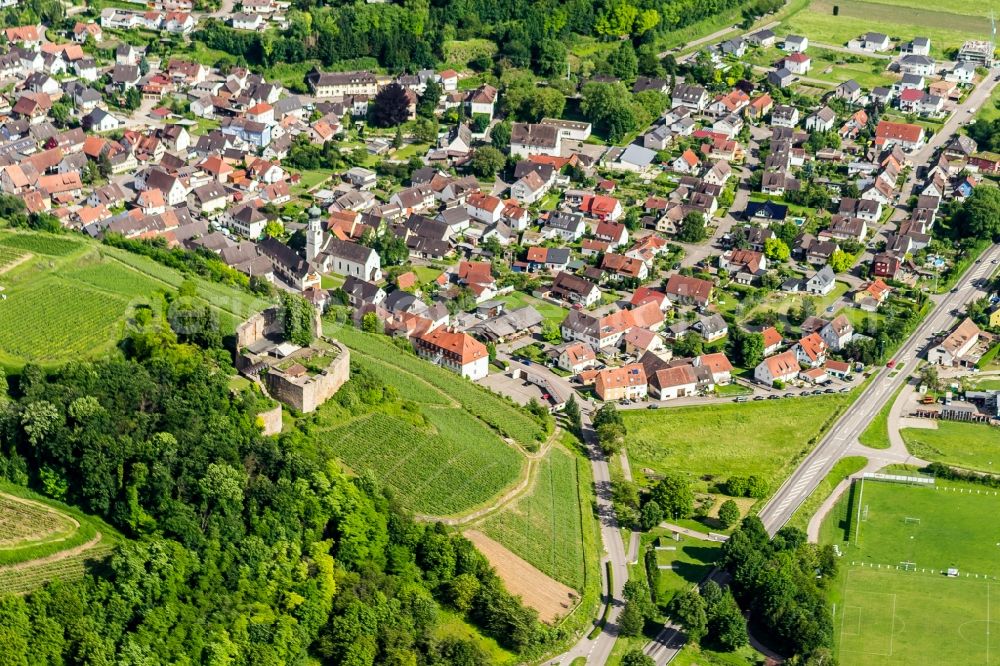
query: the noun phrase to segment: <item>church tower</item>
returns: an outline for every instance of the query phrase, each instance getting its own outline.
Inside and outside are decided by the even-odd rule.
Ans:
[[[323,246],[323,233],[319,214],[313,215],[314,210],[319,213],[318,209],[309,209],[310,216],[307,229],[306,252],[306,257],[309,262],[313,262],[321,251]]]

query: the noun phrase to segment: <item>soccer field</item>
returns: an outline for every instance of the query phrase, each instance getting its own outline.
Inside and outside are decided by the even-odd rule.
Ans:
[[[840,663],[846,666],[872,666],[884,664],[1000,664],[1000,582],[961,578],[953,579],[938,575],[855,567],[846,567],[841,603],[835,609],[835,636]]]
[[[834,601],[835,636],[839,660],[844,666],[886,664],[1000,664],[1000,524],[993,518],[1000,507],[1000,492],[978,486],[947,483],[926,487],[867,481],[855,483],[828,518],[823,530],[824,542],[836,544],[842,553],[841,578]],[[958,578],[944,575],[948,568],[958,569]]]

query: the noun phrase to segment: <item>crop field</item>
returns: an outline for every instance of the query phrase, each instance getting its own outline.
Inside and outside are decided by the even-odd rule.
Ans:
[[[842,45],[861,34],[876,29],[889,35],[894,41],[911,39],[917,35],[931,38],[932,56],[940,58],[946,48],[956,48],[969,39],[987,39],[990,33],[989,12],[990,3],[960,3],[956,0],[928,4],[919,0],[813,0],[806,8],[790,16],[776,31],[780,33],[786,31],[804,35],[818,44]],[[833,15],[833,6],[839,7],[838,16]]]
[[[815,445],[809,442],[820,434],[825,424],[854,398],[854,393],[744,403],[729,403],[655,410],[630,410],[622,413],[628,434],[628,453],[633,469],[649,468],[658,472],[681,471],[696,477],[711,475],[721,481],[732,475],[756,475],[767,480],[774,491],[793,468],[797,460]]]
[[[935,429],[913,428],[905,428],[900,431],[909,451],[915,456],[925,459],[987,472],[994,472],[1000,468],[1000,429],[989,425],[946,421],[938,421]]]
[[[342,326],[328,332],[343,342],[355,352],[375,358],[394,367],[397,373],[403,374],[407,373],[430,384],[455,401],[468,411],[504,435],[513,439],[524,447],[535,447],[546,435],[541,425],[529,415],[501,397],[489,391],[394,346],[386,337],[364,333],[350,326]]]
[[[82,242],[69,238],[46,234],[36,233],[5,233],[0,235],[0,245],[43,255],[58,257],[67,256],[82,247]]]
[[[947,482],[930,487],[868,481],[856,484],[834,509],[822,528],[821,542],[836,544],[842,553],[840,581],[833,594],[836,645],[840,664],[855,665],[932,663],[939,664],[1000,664],[1000,622],[994,619],[1000,595],[1000,544],[994,521],[988,520],[1000,506],[1000,492],[974,485]],[[944,576],[945,569],[958,569],[958,577]]]
[[[149,303],[155,292],[177,289],[186,277],[150,259],[86,241],[41,234],[0,234],[0,259],[32,253],[33,257],[0,275],[0,283],[7,298],[0,302],[0,362],[15,368],[28,361],[44,364],[57,364],[72,359],[103,353],[120,341],[126,317],[134,304]],[[217,311],[224,334],[232,332],[237,322],[264,307],[263,301],[237,289],[196,278],[199,298]]]
[[[583,463],[578,458],[558,447],[552,447],[540,464],[534,484],[530,491],[506,508],[484,521],[480,529],[549,576],[582,592],[585,581],[582,524],[584,504],[579,494],[579,465]]]
[[[524,456],[501,440],[483,424],[458,408],[424,408],[429,426],[421,427],[396,416],[380,413],[370,414],[332,429],[317,432],[315,441],[326,446],[358,474],[371,469],[380,481],[408,508],[415,512],[436,515],[456,514],[486,503],[516,481],[524,464]]]
[[[120,338],[120,319],[127,307],[128,300],[81,286],[60,285],[56,279],[49,278],[9,293],[8,298],[0,303],[0,347],[5,355],[29,361],[48,362],[66,360],[109,348]]]
[[[447,397],[440,391],[427,382],[412,374],[399,371],[388,364],[374,357],[361,354],[356,354],[352,357],[351,361],[369,372],[382,382],[397,389],[403,399],[425,404],[440,405],[447,405],[451,404]]]
[[[0,245],[0,272],[2,272],[9,266],[22,259],[26,254],[26,253],[16,248]]]
[[[36,496],[23,488],[4,483],[0,487],[0,594],[29,592],[41,584],[58,578],[68,580],[80,577],[88,561],[95,561],[107,555],[118,537],[105,525],[74,510]]]

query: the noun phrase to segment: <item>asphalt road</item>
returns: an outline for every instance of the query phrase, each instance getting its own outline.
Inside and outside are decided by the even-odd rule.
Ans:
[[[807,457],[762,510],[759,515],[767,531],[772,535],[785,525],[804,500],[811,494],[838,460],[843,457],[895,392],[915,369],[919,361],[918,357],[933,339],[934,333],[950,329],[956,319],[951,312],[984,295],[983,291],[973,284],[989,276],[997,267],[990,262],[1000,259],[1000,246],[994,245],[984,253],[980,263],[973,264],[951,292],[931,298],[937,303],[930,315],[914,332],[896,355],[894,368],[883,368],[863,393],[845,412],[815,449]]]
[[[578,657],[584,657],[589,664],[603,664],[607,662],[618,635],[617,619],[624,606],[623,589],[628,577],[628,558],[611,500],[611,479],[607,460],[599,446],[591,422],[589,412],[582,412],[584,440],[587,445],[594,479],[596,499],[601,528],[601,536],[606,554],[600,564],[603,579],[606,561],[610,561],[614,583],[610,599],[604,594],[604,602],[612,605],[605,628],[593,641],[586,634],[568,651],[548,661],[547,665],[568,664]],[[606,593],[607,580],[602,585]]]

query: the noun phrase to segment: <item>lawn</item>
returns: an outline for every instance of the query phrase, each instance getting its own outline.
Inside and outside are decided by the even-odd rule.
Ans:
[[[588,487],[580,484],[581,470],[589,478],[586,461],[554,445],[539,464],[532,488],[514,502],[484,521],[480,529],[549,576],[579,591],[583,590],[585,582],[585,561],[583,549],[583,518],[585,509],[589,509],[589,497],[580,494]]]
[[[826,81],[835,85],[852,78],[865,88],[890,85],[899,78],[886,71],[888,61],[881,59],[811,47],[808,52],[812,60],[811,68],[806,77]],[[787,55],[777,47],[752,49],[745,60],[755,65],[769,67]]]
[[[719,557],[721,544],[719,542],[702,540],[682,535],[676,542],[668,529],[656,528],[642,536],[641,550],[643,554],[653,547],[658,565],[666,568],[658,569],[658,580],[649,582],[654,587],[658,605],[665,606],[676,593],[684,591],[704,580],[711,571]]]
[[[901,430],[901,434],[911,454],[924,459],[982,471],[993,472],[1000,468],[1000,430],[990,425],[945,421],[937,421],[937,429],[905,428]]]
[[[446,639],[452,639],[472,642],[484,656],[487,663],[499,666],[512,666],[518,663],[517,656],[501,647],[495,639],[485,636],[458,614],[440,609],[434,629],[434,638],[439,640]]]
[[[891,445],[888,433],[888,415],[899,394],[902,390],[902,384],[896,391],[891,398],[883,407],[859,437],[860,444],[873,449],[889,449]]]
[[[507,304],[509,309],[514,309],[530,305],[534,307],[543,317],[547,321],[553,322],[558,325],[564,320],[569,310],[559,306],[534,297],[519,291],[515,291],[497,298]]]
[[[871,481],[856,485],[840,502],[824,525],[823,543],[835,543],[842,552],[840,577],[833,593],[836,644],[840,662],[847,665],[904,664],[928,663],[945,664],[996,664],[1000,658],[1000,632],[988,630],[991,609],[999,599],[995,582],[1000,569],[994,524],[982,519],[1000,508],[1000,494],[964,483],[922,487]],[[941,572],[950,567],[958,568],[960,578],[947,578]],[[843,529],[854,524],[854,531]]]
[[[1000,89],[999,85],[992,90],[989,100],[982,105],[976,114],[976,120],[982,119],[990,122],[1000,116]]]
[[[990,31],[990,20],[941,10],[933,10],[919,0],[903,0],[898,4],[915,3],[904,10],[891,4],[858,0],[813,0],[807,8],[789,17],[776,30],[780,35],[786,31],[804,35],[818,43],[844,45],[850,40],[868,31],[876,29],[889,35],[894,40],[909,40],[916,36],[925,36],[931,39],[932,56],[940,58],[946,48],[959,46],[967,39],[987,39]],[[833,16],[833,6],[839,7],[839,16]]]
[[[743,403],[728,403],[654,410],[633,410],[622,412],[628,434],[628,453],[633,470],[649,468],[656,472],[681,471],[695,478],[711,477],[718,483],[733,475],[756,475],[767,480],[772,490],[776,489],[801,457],[811,449],[824,429],[856,396],[852,393]]]
[[[813,296],[803,293],[772,292],[767,294],[765,298],[748,312],[746,314],[747,318],[761,312],[775,312],[782,315],[787,315],[792,308],[800,306],[804,298],[812,298],[816,305],[817,316],[826,317],[830,315],[825,310],[838,302],[850,288],[846,283],[837,281],[833,290],[828,294],[821,296]]]

